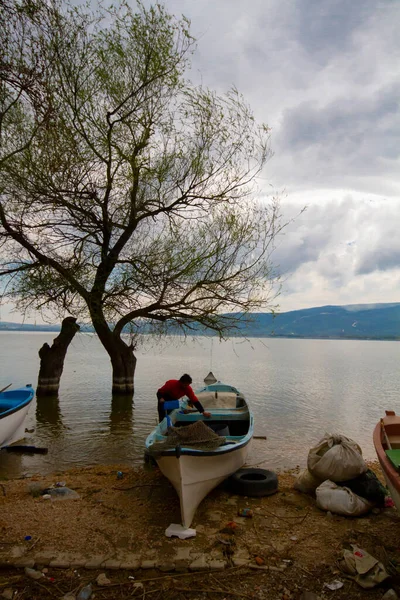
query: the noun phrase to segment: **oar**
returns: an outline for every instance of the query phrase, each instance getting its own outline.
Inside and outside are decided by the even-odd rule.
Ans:
[[[381,417],[380,421],[381,425],[381,429],[387,446],[390,451],[392,448],[388,437],[385,429],[383,420]]]
[[[10,384],[0,390],[0,394],[1,393],[8,389],[12,384]]]

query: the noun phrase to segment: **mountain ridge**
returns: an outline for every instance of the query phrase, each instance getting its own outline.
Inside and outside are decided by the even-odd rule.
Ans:
[[[376,304],[328,305],[277,313],[252,313],[246,316],[234,313],[243,318],[234,336],[249,337],[270,337],[328,339],[365,339],[396,340],[400,339],[400,303],[378,303]],[[43,324],[39,325],[34,324],[6,322],[0,321],[0,331],[28,331],[56,332],[60,331],[60,325]],[[213,332],[198,327],[192,334],[213,336]],[[80,330],[89,332],[94,330],[89,326],[85,326]],[[171,329],[170,333],[175,334]]]

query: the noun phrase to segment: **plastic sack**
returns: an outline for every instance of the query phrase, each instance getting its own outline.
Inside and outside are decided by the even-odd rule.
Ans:
[[[362,587],[366,589],[372,588],[379,584],[389,577],[389,575],[386,571],[384,565],[364,550],[354,545],[352,545],[353,550],[344,550],[342,559],[339,564],[342,571],[351,577]]]
[[[60,500],[79,499],[80,495],[75,491],[67,487],[57,487],[55,488],[50,488],[43,490],[43,495],[50,495],[52,500]]]
[[[372,470],[368,469],[365,473],[353,479],[336,483],[342,487],[347,487],[359,496],[381,507],[385,507],[385,499],[388,494],[388,490],[383,485]]]
[[[308,469],[305,469],[298,475],[293,485],[294,489],[303,493],[310,494],[314,495],[316,488],[323,482],[319,478],[315,477],[310,473]]]
[[[318,478],[322,481],[329,480],[336,482],[352,479],[362,474],[367,470],[367,466],[363,458],[361,449],[357,443],[350,439],[342,435],[334,435],[326,433],[316,446],[310,449],[307,463],[308,469],[313,476]]]
[[[369,502],[353,493],[349,488],[341,487],[329,480],[322,483],[316,490],[316,503],[319,508],[339,515],[355,517],[363,515],[367,513],[373,508],[374,504]]]

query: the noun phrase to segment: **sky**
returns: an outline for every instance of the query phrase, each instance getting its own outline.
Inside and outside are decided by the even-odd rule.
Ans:
[[[222,93],[235,85],[251,107],[257,120],[270,126],[272,155],[259,181],[260,193],[267,200],[272,195],[280,195],[283,220],[290,222],[278,240],[273,260],[282,276],[283,286],[278,301],[281,312],[330,304],[339,305],[367,303],[400,302],[400,113],[399,109],[400,89],[400,2],[395,0],[201,0],[165,0],[166,9],[177,16],[183,14],[191,20],[191,32],[197,40],[197,47],[192,59],[191,80]],[[7,306],[3,306],[0,319],[18,321],[18,316],[10,314]]]
[[[230,0],[168,0],[164,3],[173,14],[190,17],[192,33],[197,40],[197,48],[192,61],[192,78],[221,93],[234,84],[245,97],[257,119],[271,126],[271,147],[273,154],[263,173],[261,184],[267,197],[273,193],[280,196],[284,220],[291,221],[272,256],[283,277],[283,289],[278,301],[282,311],[332,304],[339,305],[366,303],[400,302],[400,115],[399,107],[400,93],[400,2],[393,0]]]

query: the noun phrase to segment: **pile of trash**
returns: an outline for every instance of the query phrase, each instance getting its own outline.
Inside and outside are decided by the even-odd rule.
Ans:
[[[304,493],[315,494],[317,506],[321,509],[338,515],[355,517],[364,515],[375,507],[384,507],[387,491],[367,465],[363,458],[361,448],[356,442],[345,436],[326,433],[316,446],[310,449],[307,462],[307,468],[299,475],[294,484],[295,489]]]

